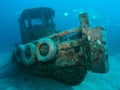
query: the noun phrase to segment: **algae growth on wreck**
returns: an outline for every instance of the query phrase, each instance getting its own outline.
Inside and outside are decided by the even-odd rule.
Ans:
[[[119,46],[120,42],[119,35],[119,30],[120,24],[119,19],[119,12],[117,11],[118,3],[116,3],[120,1],[113,2],[112,0],[100,1],[94,1],[86,0],[88,1],[80,0],[73,1],[71,0],[69,2],[64,0],[58,1],[38,0],[34,1],[30,0],[22,1],[9,1],[5,0],[1,2],[0,8],[1,12],[0,19],[1,17],[0,26],[1,30],[0,37],[0,70],[0,90],[22,90],[26,89],[33,90],[77,90],[81,89],[86,90],[118,90],[120,89],[119,80],[120,82],[119,76],[120,72],[119,67],[120,62],[119,61],[120,54],[119,53],[120,49]]]

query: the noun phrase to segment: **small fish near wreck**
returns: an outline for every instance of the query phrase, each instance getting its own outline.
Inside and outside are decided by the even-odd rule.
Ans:
[[[27,9],[22,12],[19,18],[20,29],[21,35],[21,40],[22,40],[21,44],[15,46],[13,50],[13,56],[14,60],[18,63],[24,68],[24,72],[28,74],[46,77],[47,78],[51,78],[64,83],[68,85],[77,85],[81,83],[84,79],[87,73],[87,71],[91,71],[95,73],[107,73],[109,69],[108,58],[106,38],[105,32],[106,32],[103,27],[99,26],[93,27],[89,27],[88,15],[87,13],[83,13],[79,15],[80,25],[79,27],[69,30],[62,31],[57,31],[55,28],[55,24],[53,20],[55,13],[53,9],[46,7],[41,7],[37,8]]]

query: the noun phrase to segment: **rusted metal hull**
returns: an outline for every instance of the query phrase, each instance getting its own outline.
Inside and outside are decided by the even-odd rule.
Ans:
[[[23,66],[25,73],[29,73],[29,74],[41,76],[55,79],[69,85],[76,85],[80,83],[84,78],[87,72],[87,70],[90,71],[97,73],[104,73],[108,72],[109,65],[108,64],[107,46],[106,44],[105,35],[106,34],[102,33],[106,31],[101,27],[94,27],[90,28],[89,25],[87,13],[84,13],[79,16],[80,17],[80,21],[81,27],[76,28],[71,30],[68,30],[61,32],[53,34],[54,35],[47,36],[48,41],[47,42],[46,38],[40,39],[33,41],[32,40],[29,44],[25,44],[21,46],[19,44],[17,51],[15,51],[14,56],[17,57],[16,60],[17,61]],[[72,37],[78,37],[73,39],[75,40],[68,40],[64,41],[63,37],[67,36],[66,35],[72,34],[74,33],[78,33]],[[48,57],[50,57],[50,55],[53,55],[52,59]],[[43,52],[43,56],[40,57],[40,53],[42,55]],[[55,48],[53,48],[54,46],[55,44]],[[17,60],[18,58],[19,56],[19,60]],[[45,40],[46,42],[42,41]],[[43,59],[40,58],[42,57]],[[54,52],[54,56],[53,54]]]
[[[78,65],[76,66],[69,66],[65,67],[57,66],[53,64],[54,65],[50,64],[41,64],[41,63],[37,65],[32,67],[25,67],[25,73],[27,73],[32,75],[43,76],[41,77],[51,78],[59,81],[68,85],[76,85],[80,84],[83,80],[87,72],[87,69],[83,66]]]

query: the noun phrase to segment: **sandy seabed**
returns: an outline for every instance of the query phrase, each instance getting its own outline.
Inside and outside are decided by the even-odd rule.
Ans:
[[[81,84],[76,86],[68,86],[62,83],[55,81],[57,80],[48,79],[40,77],[36,77],[28,75],[26,75],[19,71],[20,72],[14,71],[17,72],[18,73],[14,73],[13,74],[14,70],[11,71],[7,76],[3,77],[0,78],[0,90],[120,90],[120,54],[112,56],[109,56],[109,60],[110,68],[109,72],[105,74],[100,74],[96,73],[88,72],[85,78]],[[11,56],[9,52],[1,52],[0,55],[0,65],[1,67],[5,65],[9,62]],[[0,69],[0,72],[4,72],[3,70]],[[12,71],[12,74],[9,74],[11,73]]]

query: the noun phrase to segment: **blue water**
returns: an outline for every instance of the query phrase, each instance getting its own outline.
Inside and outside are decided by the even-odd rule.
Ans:
[[[90,26],[92,27],[95,26],[103,26],[106,28],[107,32],[107,41],[108,45],[109,55],[113,55],[119,53],[120,53],[120,11],[119,9],[120,5],[120,1],[118,0],[1,0],[0,3],[0,54],[4,53],[2,52],[7,52],[12,51],[13,47],[15,43],[21,42],[20,31],[18,20],[18,18],[20,14],[24,9],[40,7],[49,7],[55,10],[56,14],[54,20],[54,21],[56,24],[56,30],[64,30],[73,28],[78,27],[80,26],[78,17],[79,13],[86,12],[88,13],[89,17]],[[49,87],[54,87],[54,89],[53,90],[63,90],[61,89],[68,90],[74,90],[69,87],[62,85],[58,85],[58,87],[59,89],[53,85],[57,85],[56,82],[51,83],[51,81],[47,80],[47,82],[44,80],[43,79],[42,84],[37,84],[44,88],[44,86]],[[15,80],[15,81],[19,81],[21,82],[16,84],[18,84],[22,83],[22,86],[29,87],[30,86],[25,86],[21,79],[25,79],[23,77],[21,78],[22,77],[18,78],[16,75]],[[115,73],[115,75],[113,73],[114,77],[118,78],[115,76],[116,75],[120,75]],[[6,89],[9,90],[17,90],[13,88],[14,89]],[[45,90],[52,90],[52,89],[47,88],[49,89],[45,89]],[[119,88],[119,81],[117,84]],[[120,72],[119,68],[118,67],[118,72]],[[29,81],[33,81],[30,79],[29,77]],[[112,79],[111,79],[107,81],[110,81],[110,83]],[[117,64],[113,66],[118,66]],[[29,89],[27,90],[32,90],[31,89],[28,88]],[[3,57],[7,57],[6,55]],[[113,69],[113,71],[115,70],[117,69]],[[32,80],[36,80],[38,79],[34,79]],[[104,89],[100,89],[98,90],[102,90]],[[108,90],[110,89],[106,89],[104,90]],[[3,59],[0,58],[2,61]],[[116,78],[114,81],[117,80]],[[20,85],[17,86],[21,87]],[[36,90],[40,90],[39,89],[36,89]],[[4,69],[3,73],[5,71]],[[9,81],[12,82],[12,81],[13,80]],[[32,86],[35,87],[35,85]],[[18,90],[23,90],[21,89],[20,89]],[[44,89],[40,89],[42,90],[44,90]],[[32,89],[33,90],[35,90],[35,89]],[[0,64],[1,66],[1,62]]]
[[[56,28],[57,30],[61,30],[73,28],[79,26],[78,16],[78,13],[84,12],[88,12],[91,25],[91,26],[98,25],[102,25],[106,27],[107,29],[108,40],[109,50],[110,54],[119,53],[120,51],[119,44],[120,46],[120,41],[119,37],[120,33],[119,27],[120,29],[120,19],[119,14],[120,16],[119,5],[120,1],[118,0],[78,0],[71,0],[67,1],[63,0],[25,0],[13,0],[15,1],[7,0],[1,0],[0,3],[0,33],[0,51],[5,51],[12,50],[13,44],[17,42],[20,42],[20,34],[19,29],[18,18],[22,10],[29,8],[45,6],[46,7],[50,7],[54,9],[56,13],[55,19],[54,20],[56,24]],[[63,14],[67,13],[68,15],[66,16]]]

